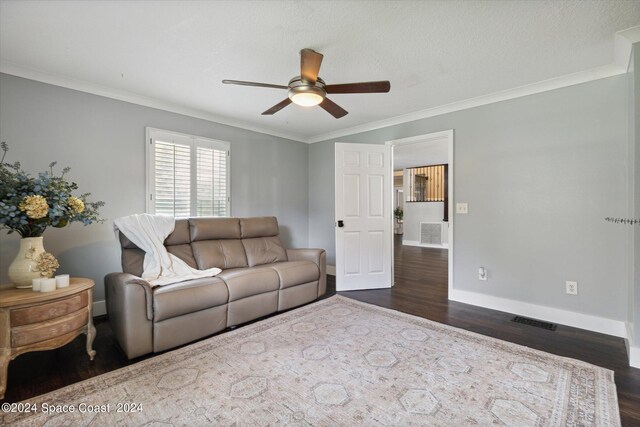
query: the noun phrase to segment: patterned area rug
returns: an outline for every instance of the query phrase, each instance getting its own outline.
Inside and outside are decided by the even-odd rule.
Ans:
[[[580,361],[556,356],[339,296],[324,300],[67,387],[27,401],[37,405],[35,413],[3,414],[0,425],[151,425],[155,426],[246,425],[337,426],[342,425],[393,426],[418,425],[441,426],[619,426],[620,422],[613,372]],[[44,414],[43,408],[64,410],[52,405],[67,405],[76,412]]]

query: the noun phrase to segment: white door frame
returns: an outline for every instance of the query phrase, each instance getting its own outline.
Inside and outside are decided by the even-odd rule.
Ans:
[[[394,147],[399,145],[430,141],[436,139],[446,138],[448,147],[448,188],[449,216],[448,239],[448,300],[450,298],[453,288],[454,231],[455,204],[454,201],[454,129],[393,140],[387,141],[384,143],[391,147],[391,160],[390,164],[391,170],[391,175],[393,178],[394,160]],[[392,284],[395,284],[394,257],[394,250],[392,250],[392,264],[391,268],[392,276]],[[390,236],[392,247],[394,242],[393,225]],[[391,192],[393,195],[393,179],[391,179]],[[392,212],[391,219],[392,225],[394,216]]]

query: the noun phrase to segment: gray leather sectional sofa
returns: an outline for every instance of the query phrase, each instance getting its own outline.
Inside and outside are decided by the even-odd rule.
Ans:
[[[285,249],[279,237],[278,223],[275,217],[252,218],[197,218],[176,220],[175,231],[164,240],[167,250],[194,268],[205,269],[217,267],[223,270],[219,275],[151,288],[147,282],[141,279],[144,252],[120,233],[123,272],[110,274],[105,277],[107,309],[110,324],[119,343],[130,359],[152,352],[163,351],[211,335],[228,327],[242,324],[269,314],[289,309],[313,301],[326,292],[326,268],[325,251],[321,249]]]

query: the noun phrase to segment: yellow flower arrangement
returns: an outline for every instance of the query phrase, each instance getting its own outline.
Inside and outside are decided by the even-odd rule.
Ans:
[[[47,201],[43,196],[39,195],[28,195],[30,196],[25,196],[19,206],[20,211],[25,212],[28,218],[34,219],[38,219],[46,217],[48,213],[49,207]]]
[[[70,196],[68,200],[68,204],[72,211],[76,214],[82,213],[84,211],[85,207],[84,202],[80,199],[74,196]]]

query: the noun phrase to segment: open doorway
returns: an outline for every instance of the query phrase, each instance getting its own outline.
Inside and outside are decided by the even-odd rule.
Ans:
[[[452,269],[453,263],[453,212],[450,207],[453,201],[453,130],[417,136],[388,142],[392,149],[393,183],[393,236],[392,240],[394,249],[393,264],[394,283],[398,284],[433,276],[434,292],[442,294],[447,298],[453,285]]]

